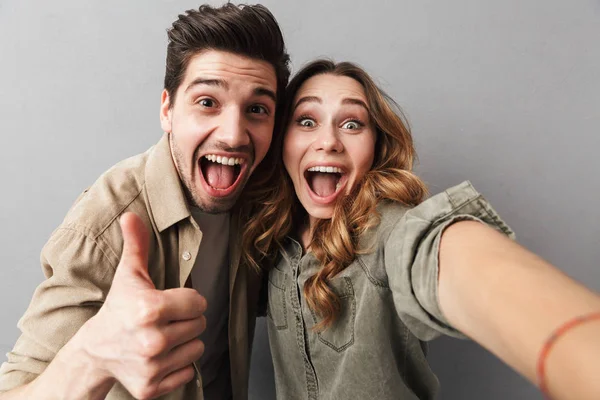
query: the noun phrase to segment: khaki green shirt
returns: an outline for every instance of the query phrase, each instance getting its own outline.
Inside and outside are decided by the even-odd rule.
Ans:
[[[290,239],[281,254],[280,262],[270,271],[268,287],[268,328],[275,373],[277,398],[282,400],[309,399],[335,400],[354,399],[400,400],[433,399],[437,393],[439,384],[426,359],[426,342],[442,334],[458,337],[465,337],[449,326],[440,309],[438,299],[438,255],[440,239],[444,229],[458,220],[475,220],[484,222],[513,238],[513,233],[481,195],[467,181],[425,201],[413,209],[389,202],[380,204],[381,223],[361,238],[360,247],[371,250],[366,254],[357,256],[353,263],[331,280],[330,285],[340,298],[341,310],[333,325],[321,333],[311,330],[320,320],[308,307],[303,291],[304,283],[321,268],[312,253],[304,254],[299,243]]]
[[[191,216],[170,151],[167,134],[157,144],[144,153],[120,162],[104,174],[77,199],[62,223],[53,233],[41,253],[42,268],[46,278],[35,291],[31,304],[18,324],[22,334],[0,369],[0,391],[5,391],[30,382],[45,369],[59,350],[102,305],[108,293],[122,250],[122,238],[118,218],[123,212],[132,211],[142,218],[150,232],[149,273],[156,287],[162,289],[189,286],[189,278],[202,238],[202,230]],[[254,330],[256,306],[260,284],[259,279],[254,273],[238,267],[240,254],[238,219],[232,216],[230,229],[229,314],[229,348],[233,396],[236,400],[247,399],[250,347]],[[202,399],[201,381],[197,379],[161,398],[170,400],[189,399]],[[116,384],[107,397],[111,400],[132,399],[121,384]]]

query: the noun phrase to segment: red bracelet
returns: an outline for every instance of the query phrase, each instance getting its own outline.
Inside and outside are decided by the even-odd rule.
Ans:
[[[600,312],[596,312],[576,317],[568,321],[554,331],[547,339],[543,346],[538,359],[537,368],[539,387],[544,396],[549,399],[549,394],[547,391],[547,384],[545,374],[545,362],[549,353],[555,342],[569,330],[586,322],[600,319]]]

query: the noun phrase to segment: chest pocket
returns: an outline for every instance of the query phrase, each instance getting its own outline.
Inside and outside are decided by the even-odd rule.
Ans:
[[[286,302],[287,282],[288,278],[287,274],[274,267],[269,273],[268,300],[267,314],[277,330],[284,330],[288,328],[287,317],[287,306]]]
[[[335,320],[328,328],[323,331],[318,333],[319,340],[326,345],[337,352],[342,352],[354,344],[355,317],[356,315],[356,304],[355,295],[351,279],[347,277],[334,278],[329,284],[333,291],[338,295],[340,304],[340,310]],[[316,316],[314,312],[311,312],[316,325],[320,321]]]

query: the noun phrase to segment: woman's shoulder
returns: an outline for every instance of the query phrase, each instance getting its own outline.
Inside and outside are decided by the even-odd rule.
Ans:
[[[377,205],[377,222],[361,235],[359,248],[368,249],[362,254],[366,254],[375,252],[384,245],[393,229],[412,207],[401,203],[389,200],[381,200]]]
[[[474,187],[469,180],[448,188],[430,197],[416,206],[408,206],[394,201],[383,201],[377,206],[380,214],[380,224],[376,229],[379,240],[385,242],[393,230],[402,230],[403,234],[409,236],[412,231],[419,231],[444,222],[456,219],[478,219],[511,236],[515,235],[512,231],[504,222],[486,199]]]
[[[384,240],[395,227],[406,222],[409,219],[414,219],[432,222],[448,214],[455,212],[470,203],[482,198],[481,194],[477,191],[469,181],[465,181],[457,185],[448,188],[432,196],[415,206],[406,205],[395,201],[385,200],[379,203],[377,209],[380,217],[380,221],[376,228],[377,236]]]

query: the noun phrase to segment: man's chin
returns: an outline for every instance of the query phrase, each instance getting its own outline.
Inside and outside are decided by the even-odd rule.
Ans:
[[[202,193],[200,196],[199,193],[194,193],[192,197],[193,205],[201,210],[206,213],[213,214],[224,213],[230,211],[235,205],[237,201],[240,196],[237,191],[227,196],[221,197],[210,196],[206,193]]]
[[[240,197],[248,180],[248,175],[237,180],[231,187],[224,189],[218,189],[211,186],[201,177],[193,184],[188,193],[188,200],[204,212],[214,214],[228,212],[233,208]]]

